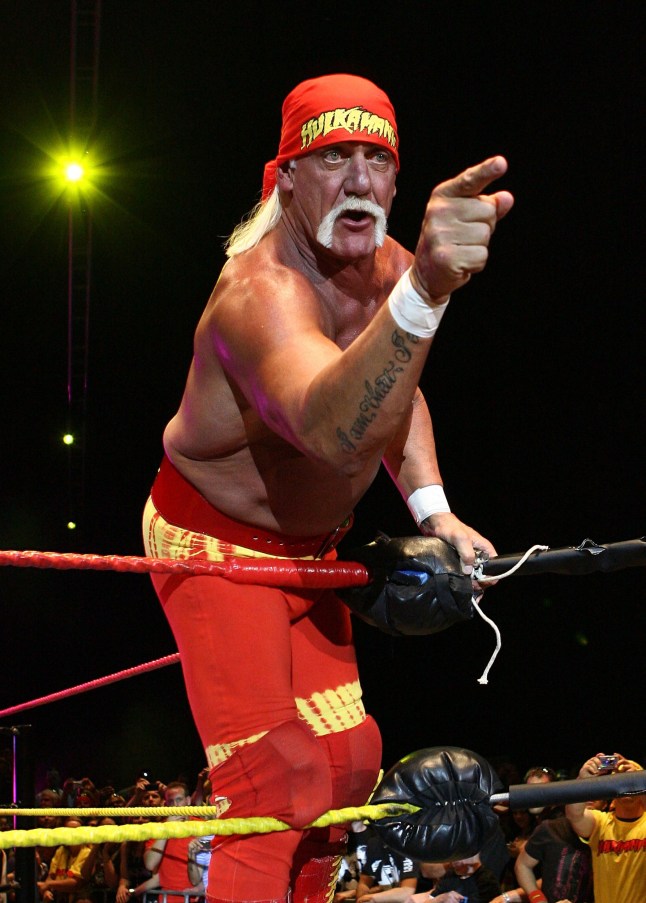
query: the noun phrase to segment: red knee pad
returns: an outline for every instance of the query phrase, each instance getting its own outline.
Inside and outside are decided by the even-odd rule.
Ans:
[[[225,796],[231,800],[231,806],[225,817],[271,816],[284,821],[296,828],[302,828],[331,808],[332,800],[332,783],[329,764],[324,750],[306,725],[295,721],[284,723],[272,729],[257,741],[238,747],[232,757],[211,770],[210,777],[213,793],[217,796]]]
[[[369,716],[360,724],[347,730],[318,737],[318,741],[325,749],[332,776],[332,809],[366,805],[378,779],[381,766],[382,746],[380,732],[374,720]]]

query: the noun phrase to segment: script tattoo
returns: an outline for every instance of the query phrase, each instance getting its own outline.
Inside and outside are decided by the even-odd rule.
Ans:
[[[337,426],[336,434],[343,451],[350,453],[356,449],[356,443],[362,440],[369,426],[377,417],[377,413],[383,402],[397,382],[397,374],[402,373],[406,364],[410,362],[412,354],[407,344],[415,344],[419,341],[417,337],[408,333],[403,334],[396,330],[391,334],[391,341],[395,349],[394,354],[394,360],[390,360],[381,373],[377,374],[372,381],[366,380],[364,384],[366,391],[359,403],[359,413],[347,431]]]

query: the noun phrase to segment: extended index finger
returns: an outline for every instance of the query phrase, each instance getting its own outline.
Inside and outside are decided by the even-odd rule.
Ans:
[[[457,176],[442,183],[435,188],[433,194],[447,197],[476,197],[491,183],[506,173],[508,165],[504,157],[497,155],[465,170]]]

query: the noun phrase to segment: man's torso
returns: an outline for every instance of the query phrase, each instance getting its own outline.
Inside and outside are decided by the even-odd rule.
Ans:
[[[376,259],[372,284],[365,289],[363,297],[351,297],[351,289],[343,293],[332,281],[322,278],[315,284],[295,266],[277,260],[271,234],[259,247],[229,262],[213,294],[196,331],[194,357],[181,407],[166,429],[164,440],[167,455],[182,474],[218,509],[237,520],[285,533],[305,535],[322,533],[335,528],[350,512],[372,482],[380,464],[380,454],[355,477],[339,474],[322,462],[314,461],[267,426],[230,374],[225,352],[218,345],[218,304],[239,303],[238,293],[251,292],[260,272],[265,292],[268,271],[276,285],[275,294],[280,305],[281,282],[299,286],[310,296],[303,302],[318,320],[313,325],[343,351],[368,324],[407,265],[411,256],[389,238]]]
[[[597,825],[590,838],[594,878],[595,897],[596,903],[644,903],[646,899],[646,813],[636,820],[630,821],[619,820],[611,813],[601,813],[594,813]]]

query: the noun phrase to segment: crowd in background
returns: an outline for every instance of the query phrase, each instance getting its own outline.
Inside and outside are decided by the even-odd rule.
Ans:
[[[470,858],[444,863],[416,863],[387,849],[368,822],[353,822],[349,830],[348,852],[342,862],[334,903],[350,900],[359,903],[400,903],[430,900],[447,903],[593,903],[597,889],[596,903],[646,902],[646,794],[618,800],[590,802],[584,807],[550,805],[519,811],[497,804],[498,828],[480,852]],[[189,903],[200,899],[207,890],[211,837],[94,843],[65,846],[38,846],[34,847],[38,896],[45,903],[131,903],[144,898],[162,903]],[[192,789],[182,780],[163,783],[142,772],[133,785],[118,792],[113,786],[98,788],[90,778],[65,780],[59,788],[55,779],[36,795],[36,805],[42,808],[68,808],[72,811],[64,817],[45,814],[34,819],[38,828],[141,824],[152,821],[187,820],[187,814],[80,818],[73,813],[76,808],[184,806],[209,804],[211,791],[206,767],[197,775]],[[522,778],[513,764],[498,765],[498,774],[505,785],[554,782],[573,775],[547,767],[531,767]],[[608,769],[604,760],[594,755],[579,771],[578,777],[592,777],[598,772],[640,770],[642,766],[620,756]],[[615,839],[607,849],[584,839],[601,824],[630,829],[630,843]],[[0,903],[15,903],[16,895],[11,888],[13,864],[11,851],[2,851]],[[611,868],[603,880],[612,889],[601,889],[592,850]],[[0,825],[4,831],[13,827],[12,820],[5,817]],[[592,817],[591,808],[602,814]]]

